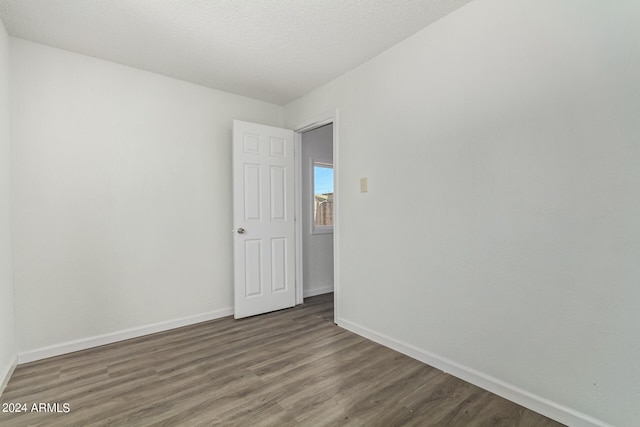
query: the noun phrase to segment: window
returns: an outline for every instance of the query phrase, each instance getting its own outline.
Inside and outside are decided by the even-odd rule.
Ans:
[[[312,224],[312,233],[329,233],[333,232],[333,211],[334,189],[334,172],[332,164],[324,162],[317,162],[313,161],[313,180],[312,185],[313,189]]]

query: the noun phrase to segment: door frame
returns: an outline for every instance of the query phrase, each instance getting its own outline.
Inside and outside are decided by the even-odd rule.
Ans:
[[[339,112],[337,108],[334,110],[330,110],[302,122],[294,128],[295,184],[295,246],[296,304],[303,304],[303,267],[302,246],[303,228],[302,203],[302,133],[333,123],[333,142],[334,194],[333,207],[334,211],[333,246],[334,253],[333,258],[334,280],[334,323],[337,323],[339,299],[339,255],[338,251],[339,231],[339,203],[340,198],[339,177],[340,173],[338,151],[339,142],[338,135]]]

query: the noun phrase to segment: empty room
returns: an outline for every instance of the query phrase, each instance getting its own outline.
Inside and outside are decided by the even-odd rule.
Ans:
[[[0,0],[0,425],[441,426],[637,426],[640,415],[640,5],[636,0],[131,0]]]

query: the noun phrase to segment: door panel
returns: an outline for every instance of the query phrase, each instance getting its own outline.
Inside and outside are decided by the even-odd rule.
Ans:
[[[260,165],[254,164],[247,164],[243,164],[244,170],[244,178],[243,193],[244,203],[244,217],[245,221],[260,221],[261,217],[260,194]]]
[[[271,166],[271,187],[270,191],[271,201],[271,221],[286,221],[286,177],[285,168],[278,166]]]
[[[295,281],[294,214],[294,178],[293,131],[234,120],[233,137],[234,252],[234,311],[236,319],[289,307],[295,306]]]
[[[283,238],[273,238],[271,241],[271,255],[272,279],[271,283],[273,292],[282,292],[287,290],[286,267],[287,260],[286,259],[287,239]]]
[[[262,294],[262,290],[261,269],[262,261],[261,240],[255,240],[245,239],[244,243],[245,269],[244,292],[244,297],[254,297]]]

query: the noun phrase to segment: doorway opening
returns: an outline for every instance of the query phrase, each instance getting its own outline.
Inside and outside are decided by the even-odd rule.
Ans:
[[[334,184],[333,145],[332,135],[333,131],[333,123],[303,133],[302,136],[300,158],[301,157],[302,210],[300,219],[302,224],[302,248],[303,294],[304,298],[332,292],[334,288],[333,253],[333,228]]]
[[[338,288],[336,281],[336,240],[338,236],[337,212],[338,206],[337,178],[338,171],[335,159],[336,133],[336,122],[334,114],[305,126],[300,126],[296,131],[296,263],[297,303],[303,303],[304,299],[333,293],[334,311],[334,324],[337,317]]]

